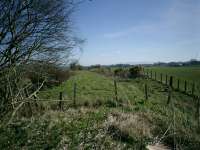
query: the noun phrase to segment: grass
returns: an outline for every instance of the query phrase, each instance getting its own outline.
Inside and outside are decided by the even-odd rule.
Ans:
[[[70,110],[63,112],[49,111],[45,113],[46,114],[39,117],[40,118],[35,117],[34,119],[26,119],[26,118],[19,120],[15,120],[15,124],[11,124],[6,128],[1,128],[0,131],[1,135],[0,142],[0,148],[3,149],[64,149],[75,149],[79,148],[92,149],[92,146],[94,146],[94,143],[103,142],[107,137],[101,129],[100,121],[105,118],[104,113],[107,110],[101,109],[97,111],[95,109],[94,111],[85,109],[78,110],[70,109]],[[111,147],[112,140],[107,142],[107,148]],[[101,138],[95,137],[99,134],[103,137]]]
[[[184,81],[186,80],[188,83],[188,87],[187,91],[191,93],[192,89],[192,84],[195,83],[195,93],[196,95],[200,95],[200,67],[198,66],[194,67],[147,67],[145,68],[146,72],[148,69],[149,71],[152,70],[154,72],[157,72],[157,77],[160,81],[160,76],[161,72],[163,75],[163,79],[165,82],[165,75],[172,76],[174,77],[174,87],[177,87],[177,79],[180,79],[180,87],[183,92],[184,90]],[[154,77],[154,73],[153,74]]]
[[[114,88],[114,80],[113,78],[109,78],[99,74],[87,71],[80,71],[76,73],[76,75],[71,78],[60,86],[55,88],[44,91],[40,93],[40,98],[47,99],[58,99],[59,97],[59,92],[61,92],[62,91],[65,96],[65,99],[70,99],[68,100],[74,101],[73,100],[74,93],[73,88],[75,82],[77,85],[77,91],[76,95],[77,103],[82,104],[87,101],[88,102],[92,104],[98,101],[104,102],[108,100],[113,100],[115,99]],[[139,90],[138,89],[134,84],[130,84],[129,82],[118,82],[117,86],[118,90],[118,98],[124,102],[131,103],[132,103],[139,100],[143,98],[143,92]]]
[[[0,126],[0,149],[87,149],[144,149],[148,145],[160,141],[170,147],[174,147],[174,137],[176,140],[176,144],[182,149],[200,149],[200,136],[196,116],[196,102],[190,97],[178,92],[173,91],[171,104],[167,105],[167,87],[157,82],[147,79],[142,78],[132,79],[117,79],[117,87],[119,100],[115,101],[113,78],[104,76],[93,72],[85,71],[78,71],[70,79],[59,86],[40,92],[39,97],[42,99],[49,99],[49,102],[39,103],[40,107],[32,117],[15,117],[12,123],[8,126]],[[58,103],[54,103],[52,99],[59,99],[59,93],[61,90],[64,95],[64,99],[69,100],[69,103],[64,102],[65,107],[63,111],[59,111],[56,107]],[[75,81],[77,84],[77,108],[69,107],[73,102],[73,86]],[[148,84],[148,100],[144,100],[144,84]],[[176,134],[172,134],[175,128]],[[172,121],[175,116],[175,122]],[[175,107],[172,106],[173,102]]]

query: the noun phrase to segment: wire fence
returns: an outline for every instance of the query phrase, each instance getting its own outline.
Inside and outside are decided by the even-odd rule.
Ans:
[[[162,73],[159,73],[155,71],[153,71],[149,69],[144,69],[143,72],[144,76],[145,76],[150,79],[157,81],[162,84],[166,85],[170,85],[170,78],[172,78],[171,83],[172,81],[171,86],[171,88],[177,91],[181,92],[190,96],[200,96],[200,86],[194,81],[181,79],[180,77],[170,75]]]
[[[166,115],[168,122],[166,131],[164,131],[163,136],[158,140],[161,140],[167,136],[173,137],[173,143],[174,149],[177,149],[177,146],[182,144],[179,140],[178,134],[181,132],[182,128],[180,128],[180,124],[187,124],[189,128],[194,127],[200,128],[200,100],[199,96],[195,96],[194,93],[187,94],[193,97],[193,103],[190,105],[188,105],[188,102],[177,100],[174,91],[175,88],[174,79],[172,76],[164,75],[160,74],[160,80],[158,80],[158,74],[155,72],[153,77],[153,72],[147,73],[146,71],[145,76],[149,79],[153,79],[167,86],[167,90],[163,94],[167,95],[165,102],[162,102],[162,108],[157,109],[163,109],[167,108],[166,111]],[[87,106],[89,104],[80,104],[81,98],[78,94],[79,92],[78,84],[75,81],[72,88],[72,98],[66,98],[64,92],[60,91],[57,95],[58,99],[44,99],[30,98],[26,98],[22,101],[12,103],[12,105],[21,106],[25,107],[27,111],[21,111],[24,113],[31,115],[34,113],[34,110],[41,110],[45,111],[48,110],[52,110],[63,111],[71,107],[76,108],[83,105]],[[113,80],[113,89],[109,91],[111,96],[113,95],[112,99],[114,103],[115,103],[119,106],[135,105],[130,103],[124,104],[124,102],[120,100],[119,96],[120,94],[119,90],[120,90],[119,82],[117,80]],[[144,101],[152,101],[153,104],[153,98],[150,97],[150,95],[153,95],[152,91],[150,90],[152,85],[147,82],[143,86],[143,96]],[[188,90],[187,82],[183,84],[186,86],[186,93]],[[179,79],[179,83],[177,86],[181,84]],[[189,118],[188,115],[193,116]],[[104,105],[102,104],[96,104],[99,105]],[[161,107],[160,105],[157,107]],[[101,97],[101,95],[98,96]]]

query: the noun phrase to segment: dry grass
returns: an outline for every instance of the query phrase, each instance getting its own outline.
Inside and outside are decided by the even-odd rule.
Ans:
[[[167,146],[160,144],[156,144],[154,145],[148,145],[146,148],[149,150],[170,150]]]
[[[132,141],[137,140],[139,141],[145,139],[150,139],[153,137],[152,132],[154,125],[153,125],[151,120],[152,118],[146,114],[141,112],[133,113],[126,113],[114,112],[109,115],[105,123],[105,125],[107,129],[109,134],[110,134],[114,137],[126,142],[134,142]]]

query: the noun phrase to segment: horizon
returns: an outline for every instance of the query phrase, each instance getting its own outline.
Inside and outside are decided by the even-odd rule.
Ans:
[[[191,60],[181,61],[169,61],[167,62],[163,61],[149,62],[129,62],[121,63],[107,64],[95,64],[87,65],[83,65],[79,63],[81,65],[85,67],[95,66],[96,65],[105,66],[120,65],[153,65],[159,63],[166,63],[164,64],[171,63],[186,63],[194,60],[200,62],[200,59],[189,59]]]
[[[83,52],[77,53],[76,57],[82,65],[89,65],[100,64],[104,65],[115,64],[130,62],[157,62],[186,61],[192,59],[200,59],[200,30],[198,29],[200,22],[198,15],[200,12],[200,1],[196,0],[187,1],[185,0],[178,0],[158,1],[154,0],[150,1],[145,0],[137,1],[128,0],[125,2],[121,0],[116,1],[112,0],[108,1],[104,0],[95,0],[91,1],[87,1],[79,6],[74,15],[74,17],[76,32],[83,38],[87,40],[83,47]]]

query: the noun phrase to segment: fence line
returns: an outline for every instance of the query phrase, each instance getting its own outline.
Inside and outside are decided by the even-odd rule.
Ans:
[[[163,78],[164,74],[162,73],[160,73],[160,78],[156,77],[158,76],[158,73],[155,71],[150,70],[148,69],[149,70],[144,70],[144,75],[149,78],[156,81],[160,82],[162,84],[169,86],[171,84],[171,88],[177,91],[182,92],[188,95],[189,96],[196,96],[200,94],[198,92],[198,94],[196,93],[197,91],[198,86],[193,82],[195,81],[191,81],[183,80],[177,77],[168,75],[169,74],[165,74],[165,81],[163,81]],[[170,80],[172,77],[172,81]],[[182,87],[181,85],[182,82]],[[150,75],[149,73],[150,71]],[[153,75],[154,73],[154,77]],[[170,83],[171,81],[172,83]],[[175,82],[176,81],[178,82]]]
[[[115,96],[115,100],[118,101],[118,97],[117,84],[116,80],[114,80],[114,86]]]
[[[30,101],[37,102],[58,102],[58,106],[57,108],[61,111],[63,110],[64,102],[72,102],[75,107],[77,104],[76,100],[77,101],[78,100],[77,95],[77,86],[76,81],[73,85],[73,97],[70,99],[66,100],[66,98],[64,101],[63,93],[62,91],[58,93],[58,99],[40,99],[36,100],[35,98],[30,98],[28,97],[23,100],[25,101],[16,102],[12,104],[16,104],[20,103],[18,108],[24,104],[25,103],[30,103]],[[163,75],[161,72],[160,77],[160,81],[159,78],[159,73],[158,75],[155,71],[154,76],[155,74],[154,78],[157,82],[158,81],[163,84],[166,84],[169,86],[168,91],[168,93],[167,104],[172,103],[172,107],[171,111],[173,112],[173,121],[171,124],[170,122],[169,128],[165,131],[168,131],[173,123],[173,134],[175,148],[177,143],[175,137],[176,139],[175,118],[175,107],[174,102],[172,98],[172,89],[175,88],[175,85],[173,84],[174,78],[175,77],[166,75],[166,78],[165,83],[163,83]],[[200,117],[199,119],[200,113],[200,100],[198,96],[197,97],[193,95],[195,91],[195,84],[193,81],[192,86],[192,95],[194,96],[194,100],[197,102],[196,109],[196,113],[198,128],[200,128]],[[113,87],[114,85],[114,90],[112,91],[115,97],[116,103],[118,100],[118,87],[117,82],[115,79],[114,82]],[[144,85],[144,95],[146,100],[148,100],[148,93],[150,93],[149,88],[149,87],[146,82]],[[185,91],[186,92],[187,90],[187,83],[186,79],[184,83]],[[177,86],[178,91],[179,89],[180,83],[180,79],[178,79]],[[149,77],[149,72],[146,73],[147,77]],[[150,74],[153,80],[152,72],[151,70],[151,74]],[[13,114],[13,116],[11,119],[15,116]],[[31,109],[31,108],[32,107],[28,108]],[[30,110],[31,112],[33,111],[31,110]],[[9,123],[11,122],[10,120]],[[144,73],[145,75],[145,72]]]
[[[38,99],[38,100],[31,98],[24,98],[25,100],[14,102],[10,103],[12,104],[15,105],[13,104],[18,104],[24,102],[22,103],[35,102],[35,101],[38,102],[69,102],[73,100],[71,99],[67,99],[63,100],[57,99]]]
[[[31,101],[36,102],[59,102],[57,103],[56,104],[56,109],[63,111],[64,106],[64,102],[71,102],[72,106],[76,107],[77,105],[77,101],[76,103],[77,97],[76,99],[77,93],[77,86],[76,82],[74,82],[73,87],[73,96],[71,99],[65,100],[64,99],[63,95],[63,91],[59,92],[58,95],[58,99],[40,99],[36,100],[35,98],[30,98],[28,97],[23,100],[25,101],[22,101],[14,103],[12,104],[20,104],[16,107],[21,107],[23,104],[28,103],[28,105]],[[173,76],[169,76],[169,80],[167,75],[166,74],[166,78],[167,82],[168,80],[170,81],[166,83],[168,84],[169,82],[168,89],[168,95],[166,100],[167,102],[167,104],[173,104],[173,108],[172,111],[175,115],[174,103],[172,95],[173,83]],[[196,111],[196,113],[194,114],[197,118],[197,124],[199,129],[200,127],[200,117],[199,119],[200,113],[200,97],[196,96],[194,96],[194,101],[198,102],[197,103],[195,107]],[[113,84],[114,90],[112,91],[113,93],[115,102],[119,104],[120,103],[121,105],[119,106],[126,106],[122,104],[118,100],[118,89],[117,82],[115,79]],[[149,95],[147,95],[151,92],[149,89],[149,84],[148,86],[146,82],[143,86],[144,86],[144,99],[147,100],[149,99]],[[162,81],[163,74],[160,75],[160,81],[158,80],[156,80],[156,74],[158,73],[154,73],[155,77],[154,75],[155,80],[160,82],[163,84],[164,84]],[[31,107],[27,108],[32,112]],[[185,84],[187,88],[187,82],[185,81],[186,84]],[[194,82],[192,85],[193,87],[194,88]],[[153,74],[151,70],[151,75]],[[180,84],[180,79],[178,81]],[[195,89],[193,89],[193,93],[194,91]],[[145,75],[145,72],[144,73]],[[147,74],[148,76],[148,73]],[[178,85],[179,87],[179,84]]]
[[[145,99],[148,100],[148,88],[146,83],[145,86]]]
[[[76,105],[76,95],[77,89],[77,85],[78,84],[74,83],[73,94],[73,103],[75,107]]]

